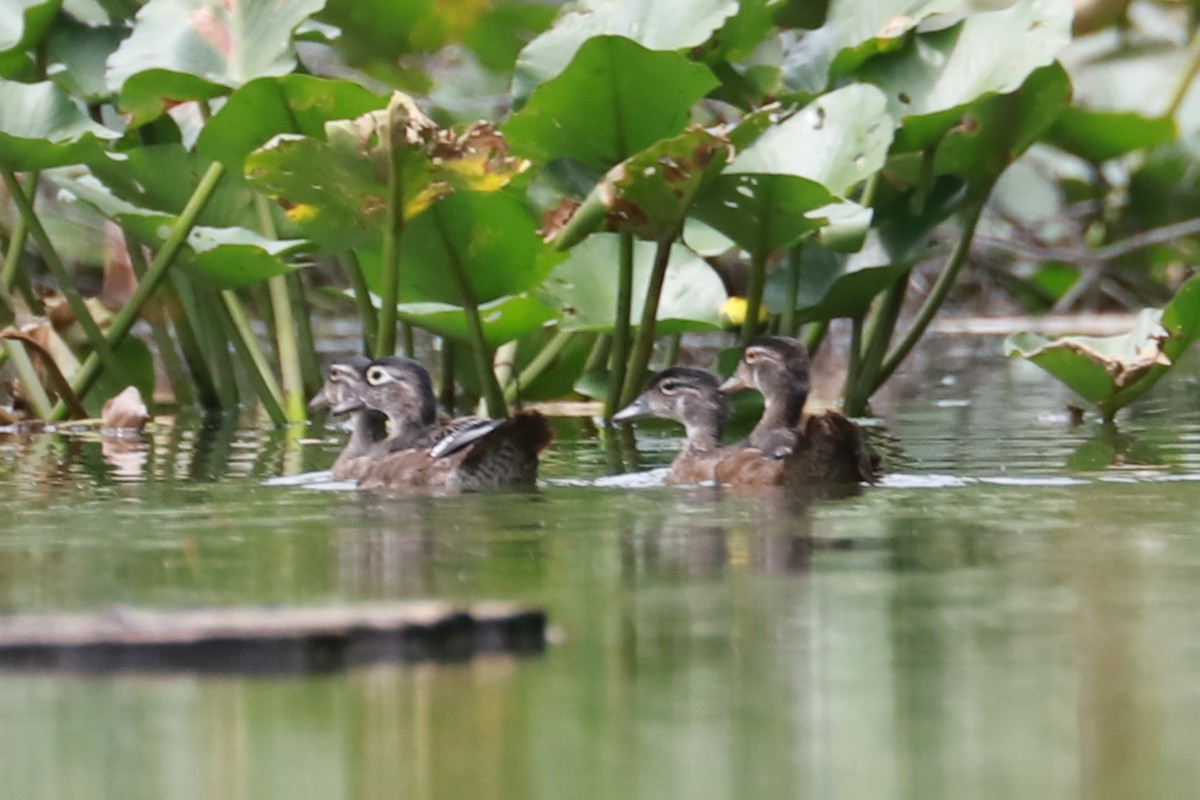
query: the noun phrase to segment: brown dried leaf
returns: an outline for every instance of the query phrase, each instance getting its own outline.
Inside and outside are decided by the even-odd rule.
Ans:
[[[123,391],[106,401],[101,410],[101,433],[140,432],[149,418],[148,410],[139,390],[133,386],[128,386]]]

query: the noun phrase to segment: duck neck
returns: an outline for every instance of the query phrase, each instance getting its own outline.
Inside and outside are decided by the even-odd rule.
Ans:
[[[391,431],[387,438],[392,450],[410,447],[417,445],[433,426],[424,423],[421,419],[408,415],[389,415]]]
[[[764,411],[754,430],[758,432],[780,428],[795,429],[799,424],[807,397],[807,393],[788,392],[764,394]]]
[[[714,450],[720,446],[722,434],[722,426],[720,421],[714,417],[706,417],[701,419],[685,422],[687,441],[686,448],[691,451],[704,452]]]
[[[386,423],[387,417],[379,412],[368,409],[364,409],[353,413],[353,425],[350,436],[343,454],[347,457],[355,457],[367,454],[375,443],[385,438],[387,434]]]

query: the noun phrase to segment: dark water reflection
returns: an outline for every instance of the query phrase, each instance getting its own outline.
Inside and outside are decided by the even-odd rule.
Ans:
[[[539,494],[430,499],[375,497],[266,482],[327,466],[341,437],[336,431],[268,432],[244,428],[164,427],[150,442],[115,453],[97,438],[40,436],[0,441],[0,608],[7,610],[314,602],[400,597],[509,598],[546,606],[558,641],[539,659],[487,658],[456,665],[376,666],[334,676],[280,679],[126,674],[101,678],[0,673],[0,798],[297,798],[764,797],[869,798],[1193,797],[1200,778],[1195,746],[1200,716],[1200,550],[1195,511],[1200,495],[1200,393],[1187,377],[1167,383],[1123,422],[1121,431],[1157,454],[1105,472],[1084,472],[1072,457],[1102,434],[1064,421],[1065,394],[1032,371],[964,349],[916,381],[934,389],[900,399],[888,427],[894,476],[856,498],[798,505],[776,495],[592,484],[606,472],[607,456],[579,421],[564,421]],[[669,427],[639,430],[639,457],[646,469],[666,464],[678,439]]]

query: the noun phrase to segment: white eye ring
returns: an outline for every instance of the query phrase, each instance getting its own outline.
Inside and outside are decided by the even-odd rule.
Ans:
[[[369,368],[366,374],[366,379],[368,383],[374,386],[379,386],[391,380],[386,370],[377,366]]]
[[[666,395],[672,395],[678,391],[679,385],[676,381],[666,381],[659,386],[661,392]]]
[[[748,364],[754,363],[758,358],[760,354],[758,350],[753,348],[746,350],[743,357],[745,362]]]

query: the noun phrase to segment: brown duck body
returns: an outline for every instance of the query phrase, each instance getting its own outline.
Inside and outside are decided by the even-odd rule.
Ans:
[[[540,456],[553,440],[554,434],[548,420],[539,412],[525,411],[499,423],[482,436],[443,455],[438,455],[438,447],[447,439],[438,437],[438,446],[400,447],[374,459],[361,476],[360,487],[368,489],[393,489],[424,490],[439,494],[507,489],[529,490],[535,488]]]
[[[725,485],[777,485],[795,488],[871,482],[875,479],[875,469],[871,459],[865,452],[858,426],[833,409],[804,415],[796,429],[790,452],[777,458],[751,446],[733,448],[713,466],[713,481]]]

